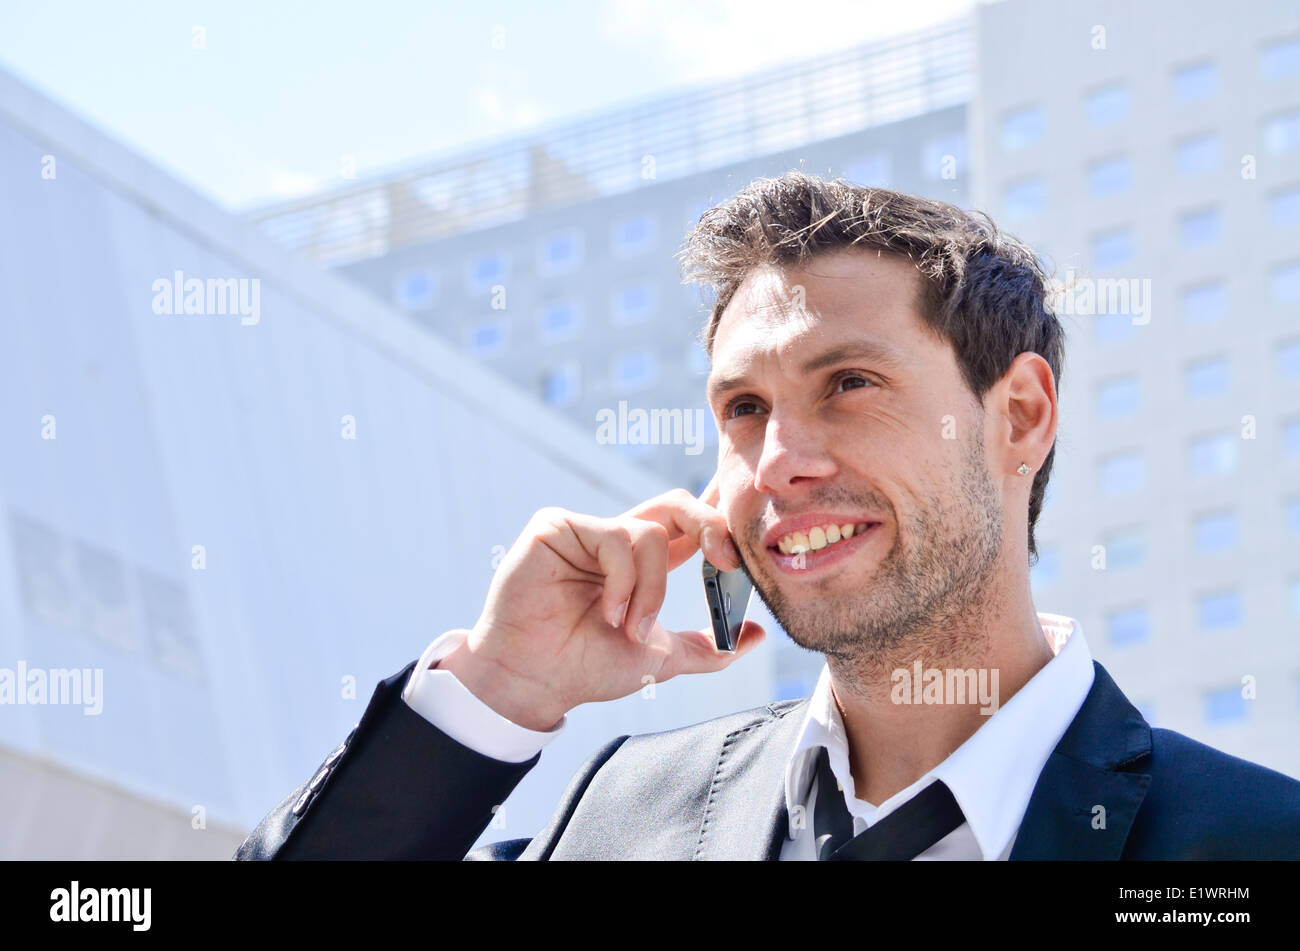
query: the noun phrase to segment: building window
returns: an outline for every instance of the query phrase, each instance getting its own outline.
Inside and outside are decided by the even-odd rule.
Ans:
[[[1277,359],[1278,375],[1283,379],[1300,379],[1300,337],[1279,344]]]
[[[1300,110],[1281,114],[1270,118],[1265,124],[1264,139],[1266,150],[1271,154],[1280,154],[1300,148]]]
[[[1300,617],[1300,579],[1292,579],[1289,585],[1290,591],[1291,613],[1295,616]]]
[[[538,255],[538,273],[544,276],[554,276],[570,273],[578,267],[582,260],[583,248],[581,231],[573,230],[564,233],[551,236],[543,240]]]
[[[1088,173],[1089,189],[1092,196],[1099,198],[1125,193],[1132,190],[1134,174],[1131,160],[1126,157],[1120,156],[1094,162],[1089,168]]]
[[[1106,561],[1107,570],[1118,571],[1128,570],[1141,566],[1147,559],[1147,539],[1145,529],[1138,527],[1118,531],[1110,534],[1105,541]]]
[[[647,350],[620,356],[614,360],[613,372],[615,388],[622,392],[639,390],[650,386],[656,381],[657,375],[656,362],[653,354]]]
[[[1060,576],[1060,558],[1058,550],[1054,547],[1040,547],[1038,561],[1030,569],[1031,587],[1035,589],[1056,583]]]
[[[1221,280],[1186,288],[1182,295],[1182,311],[1184,320],[1190,323],[1203,323],[1222,319],[1227,313],[1228,296],[1226,283]]]
[[[1276,80],[1300,75],[1300,35],[1274,41],[1262,47],[1260,61],[1260,76],[1268,80]]]
[[[626,287],[616,292],[613,301],[614,323],[623,325],[641,322],[652,315],[655,304],[655,287],[647,283]]]
[[[1190,176],[1204,174],[1217,170],[1221,163],[1221,147],[1219,137],[1214,134],[1206,134],[1182,140],[1176,146],[1176,169],[1181,176]]]
[[[1197,601],[1198,628],[1206,632],[1215,632],[1235,628],[1241,623],[1242,607],[1238,593],[1232,589],[1207,593],[1200,596]]]
[[[1045,122],[1042,107],[1032,106],[1018,109],[1004,115],[1001,124],[1001,143],[1004,151],[1011,152],[1033,145],[1043,138],[1045,130]]]
[[[498,353],[503,349],[505,340],[505,331],[504,324],[499,321],[483,322],[469,330],[468,343],[469,349],[477,356],[488,356]]]
[[[1286,458],[1300,458],[1300,417],[1284,421],[1282,434],[1283,444],[1283,453]]]
[[[967,143],[965,133],[952,133],[928,140],[922,148],[922,165],[925,176],[931,180],[955,179],[967,166]]]
[[[1204,718],[1207,725],[1221,725],[1242,722],[1247,719],[1246,701],[1242,695],[1240,687],[1235,686],[1226,689],[1210,692],[1205,695],[1204,710]]]
[[[426,309],[433,304],[437,290],[436,277],[432,271],[422,269],[404,273],[398,277],[394,283],[394,297],[396,305],[403,310],[411,311]]]
[[[1286,519],[1287,529],[1290,534],[1300,536],[1300,496],[1287,501],[1286,506]]]
[[[1217,66],[1211,62],[1201,62],[1183,67],[1177,70],[1174,76],[1174,97],[1177,102],[1184,104],[1198,102],[1212,97],[1217,93],[1219,83]]]
[[[578,306],[572,302],[559,302],[543,309],[539,320],[542,339],[549,342],[571,339],[576,335],[580,322]]]
[[[1117,647],[1127,647],[1148,642],[1150,633],[1149,615],[1146,609],[1138,607],[1125,609],[1109,613],[1106,619],[1108,641],[1111,645]]]
[[[1290,228],[1300,225],[1300,187],[1295,186],[1273,192],[1269,198],[1269,214],[1272,225],[1279,228]]]
[[[656,220],[650,215],[642,215],[629,218],[615,224],[613,230],[613,244],[616,254],[621,257],[629,257],[646,252],[653,246],[657,235]]]
[[[1097,412],[1100,418],[1115,418],[1133,414],[1139,409],[1140,399],[1140,382],[1138,376],[1133,375],[1106,381],[1097,387]]]
[[[1110,346],[1130,340],[1136,336],[1138,325],[1133,322],[1132,315],[1124,313],[1103,313],[1092,316],[1095,343],[1100,346]]]
[[[504,254],[494,253],[479,257],[471,262],[469,274],[469,283],[472,290],[479,291],[490,290],[493,286],[501,284],[505,281],[508,271],[508,261]]]
[[[1216,357],[1198,361],[1189,365],[1186,371],[1186,393],[1189,398],[1200,398],[1219,395],[1227,392],[1230,386],[1230,365],[1227,357]]]
[[[1128,451],[1104,457],[1100,462],[1098,470],[1099,490],[1102,495],[1113,496],[1136,493],[1145,487],[1145,463],[1144,458],[1139,451]]]
[[[1235,548],[1238,542],[1239,529],[1237,516],[1230,511],[1203,514],[1197,517],[1194,523],[1194,532],[1196,548],[1199,553],[1206,554],[1225,551]]]
[[[853,184],[871,187],[883,187],[888,185],[891,179],[891,158],[889,154],[882,152],[854,161],[845,166],[843,177]]]
[[[1085,107],[1088,122],[1093,125],[1104,125],[1123,120],[1128,117],[1130,110],[1130,97],[1127,85],[1120,83],[1099,88],[1088,94]]]
[[[1180,240],[1183,247],[1188,250],[1194,250],[1218,243],[1221,239],[1222,223],[1220,210],[1216,208],[1209,208],[1187,213],[1181,217],[1179,226]]]
[[[1041,213],[1045,208],[1047,191],[1045,180],[1035,177],[1010,184],[1005,188],[1003,202],[1003,214],[1005,218],[1012,220],[1028,218]]]
[[[1279,266],[1273,269],[1270,280],[1272,296],[1275,301],[1281,303],[1289,303],[1300,302],[1300,261]]]
[[[576,363],[572,362],[544,373],[542,380],[542,399],[548,405],[556,408],[571,406],[577,401],[580,389],[580,370]]]
[[[1135,254],[1135,241],[1133,232],[1129,227],[1100,234],[1093,237],[1091,250],[1093,266],[1100,270],[1112,270],[1130,264]]]
[[[1237,441],[1231,434],[1214,434],[1199,437],[1191,442],[1189,449],[1188,466],[1192,475],[1198,477],[1209,477],[1229,474],[1236,470],[1237,456]]]

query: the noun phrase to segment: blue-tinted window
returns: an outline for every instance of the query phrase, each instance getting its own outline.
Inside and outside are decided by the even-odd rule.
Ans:
[[[1189,469],[1192,475],[1202,477],[1226,475],[1236,470],[1237,458],[1237,441],[1231,434],[1216,434],[1196,438],[1189,447]]]
[[[1206,554],[1230,550],[1237,546],[1239,535],[1239,526],[1237,516],[1232,512],[1216,512],[1200,515],[1195,519],[1194,526],[1195,544],[1198,552]]]
[[[1236,591],[1228,590],[1208,593],[1199,597],[1197,603],[1198,626],[1201,631],[1214,632],[1235,628],[1241,623],[1242,607],[1240,596]]]
[[[1271,223],[1274,227],[1288,228],[1300,225],[1300,187],[1292,187],[1272,193],[1269,198],[1269,214]]]
[[[1002,148],[1009,152],[1024,148],[1041,140],[1045,131],[1045,123],[1043,111],[1039,106],[1022,108],[1004,115],[1001,125],[1001,136]]]
[[[1150,624],[1148,612],[1145,608],[1131,608],[1113,612],[1107,615],[1107,631],[1110,644],[1117,647],[1126,647],[1148,642],[1150,635]]]
[[[1103,458],[1099,464],[1099,490],[1102,495],[1111,496],[1134,493],[1142,490],[1145,485],[1145,461],[1140,452],[1130,451]]]
[[[1287,500],[1286,507],[1286,519],[1287,529],[1290,534],[1300,536],[1300,497]]]
[[[1188,367],[1186,375],[1186,393],[1189,398],[1197,398],[1217,395],[1227,392],[1230,386],[1230,366],[1227,358],[1217,357],[1196,362]]]
[[[1300,338],[1283,342],[1278,349],[1278,375],[1284,379],[1300,379]]]
[[[1264,129],[1264,141],[1267,152],[1271,154],[1280,154],[1300,148],[1300,111],[1278,114],[1266,121]]]
[[[641,253],[652,247],[656,237],[655,219],[649,215],[642,215],[621,221],[614,226],[614,248],[622,257]]]
[[[417,270],[399,276],[395,283],[395,301],[398,307],[407,310],[417,310],[429,308],[434,300],[437,288],[435,275],[429,270]]]
[[[505,256],[501,254],[489,254],[476,259],[472,263],[470,269],[470,282],[472,287],[477,290],[482,290],[490,288],[504,281],[507,273],[507,262]]]
[[[1284,455],[1289,458],[1300,457],[1300,418],[1286,420],[1283,425],[1283,447]]]
[[[1088,169],[1089,190],[1093,197],[1106,197],[1124,193],[1133,189],[1134,177],[1132,162],[1129,158],[1121,156],[1102,160],[1092,164]]]
[[[488,355],[498,352],[503,348],[505,336],[504,325],[498,321],[481,324],[470,331],[469,344],[470,350],[479,355]]]
[[[624,391],[644,388],[654,383],[657,377],[657,369],[654,355],[646,350],[621,356],[614,361],[614,380],[616,388]]]
[[[1239,686],[1211,692],[1205,694],[1204,713],[1205,722],[1212,725],[1227,724],[1245,721],[1247,717],[1247,705]]]
[[[1089,123],[1093,125],[1103,125],[1122,120],[1128,117],[1130,110],[1130,97],[1128,87],[1122,84],[1115,84],[1095,90],[1088,94],[1085,109]]]
[[[1103,313],[1094,315],[1090,318],[1093,323],[1095,342],[1099,345],[1104,346],[1116,344],[1130,340],[1136,336],[1139,326],[1134,323],[1131,315],[1122,313],[1118,314]]]
[[[1009,184],[1005,189],[1003,203],[1003,216],[1009,219],[1021,219],[1041,213],[1046,205],[1047,190],[1045,181],[1040,178],[1032,178]]]
[[[581,260],[583,248],[581,234],[575,231],[552,236],[543,241],[540,252],[539,269],[542,274],[549,275],[568,273],[577,267]]]
[[[575,304],[568,302],[554,304],[543,310],[541,322],[543,338],[552,341],[572,338],[576,334],[579,324],[578,308]]]
[[[579,370],[576,364],[571,364],[546,372],[543,378],[543,399],[548,406],[562,407],[571,405],[577,400],[579,393]]]
[[[1147,556],[1147,538],[1145,529],[1133,528],[1114,532],[1105,540],[1106,560],[1107,570],[1120,571],[1136,568],[1145,563]]]
[[[1265,45],[1261,51],[1260,72],[1262,78],[1272,80],[1300,76],[1300,36],[1277,40]]]
[[[1135,239],[1131,229],[1123,228],[1100,234],[1092,239],[1092,259],[1094,267],[1100,270],[1112,270],[1130,264],[1135,254]]]
[[[1300,617],[1300,579],[1292,579],[1289,584],[1291,608],[1292,615]]]
[[[1217,93],[1219,83],[1217,66],[1212,61],[1188,65],[1177,70],[1174,77],[1174,99],[1181,103],[1197,102],[1211,97]]]
[[[1182,293],[1182,312],[1185,320],[1192,323],[1200,323],[1218,320],[1226,316],[1228,307],[1228,291],[1226,283],[1222,281],[1216,281],[1187,288]]]
[[[1300,262],[1283,265],[1273,269],[1270,280],[1272,296],[1275,301],[1282,303],[1300,302]]]
[[[1054,548],[1040,546],[1038,552],[1038,562],[1030,568],[1030,574],[1031,586],[1035,588],[1052,584],[1058,581],[1060,576],[1060,559],[1059,552]]]
[[[1199,210],[1185,214],[1180,220],[1180,242],[1185,249],[1195,249],[1212,245],[1220,241],[1222,230],[1222,216],[1217,208]]]
[[[1176,145],[1176,166],[1180,175],[1186,176],[1204,174],[1219,169],[1221,162],[1221,145],[1218,135],[1210,134],[1186,139]]]
[[[881,152],[850,163],[845,167],[843,177],[852,183],[860,186],[883,187],[889,184],[891,176],[891,159],[889,154]]]
[[[1098,415],[1103,418],[1114,418],[1131,414],[1139,410],[1140,396],[1140,381],[1136,375],[1105,381],[1097,388],[1097,407]]]
[[[614,303],[614,315],[616,323],[623,324],[639,322],[647,318],[652,314],[655,304],[655,296],[654,287],[649,284],[639,284],[624,288],[615,294]]]
[[[950,164],[952,175],[948,177],[959,177],[967,166],[967,143],[965,133],[956,132],[928,140],[923,147],[922,154],[923,169],[927,177],[932,180],[943,180]]]

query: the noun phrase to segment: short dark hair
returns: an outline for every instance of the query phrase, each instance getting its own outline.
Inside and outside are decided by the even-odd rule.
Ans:
[[[1048,276],[1035,253],[1019,239],[998,229],[988,214],[886,189],[854,185],[841,179],[830,181],[793,170],[777,178],[758,178],[731,198],[704,212],[679,251],[686,283],[701,283],[715,292],[711,315],[700,336],[710,360],[720,317],[745,277],[758,266],[803,264],[815,254],[851,246],[896,254],[912,261],[922,279],[918,312],[927,327],[952,345],[966,385],[979,402],[1021,352],[1037,352],[1048,363],[1058,388],[1064,361],[1065,331],[1049,305]],[[1028,548],[1031,566],[1038,560],[1034,532],[1056,451],[1054,443],[1031,486],[1028,514]]]

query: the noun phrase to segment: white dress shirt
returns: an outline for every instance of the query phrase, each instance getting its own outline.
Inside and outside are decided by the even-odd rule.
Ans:
[[[877,806],[857,798],[849,768],[848,745],[841,716],[831,696],[829,668],[824,666],[808,707],[799,738],[785,774],[785,793],[790,833],[781,850],[780,860],[815,860],[812,813],[817,794],[815,768],[818,747],[827,747],[830,767],[839,782],[857,834],[882,819],[936,780],[945,781],[967,820],[916,859],[1007,859],[1031,794],[1048,757],[1082,705],[1094,678],[1092,658],[1076,619],[1040,612],[1037,616],[1055,656],[995,712],[957,750],[915,782]],[[421,657],[402,692],[403,699],[414,710],[458,742],[482,754],[506,762],[526,762],[563,731],[567,716],[550,731],[538,732],[519,726],[484,704],[449,671],[428,668],[459,645],[470,631],[456,628],[434,640]]]

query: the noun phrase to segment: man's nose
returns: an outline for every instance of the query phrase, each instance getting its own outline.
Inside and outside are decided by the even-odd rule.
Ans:
[[[802,479],[816,479],[832,475],[835,467],[822,436],[811,428],[789,420],[781,420],[771,415],[765,431],[763,447],[755,473],[755,490],[770,493],[782,493]]]

